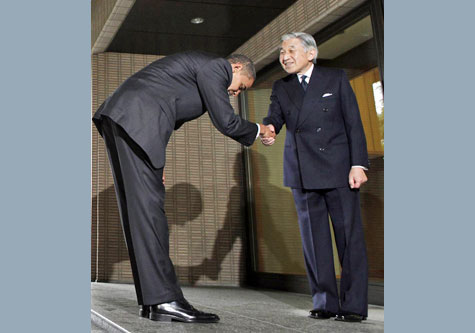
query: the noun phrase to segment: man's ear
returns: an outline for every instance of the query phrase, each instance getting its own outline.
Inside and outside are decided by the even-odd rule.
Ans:
[[[308,59],[309,61],[313,61],[314,58],[316,53],[316,50],[312,48],[313,49],[310,49],[307,53]]]
[[[238,72],[243,68],[242,64],[238,63],[234,63],[230,65],[232,65],[232,72],[234,73]]]

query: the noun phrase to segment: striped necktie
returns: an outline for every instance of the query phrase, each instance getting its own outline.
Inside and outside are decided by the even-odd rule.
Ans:
[[[304,91],[306,91],[308,85],[305,79],[306,79],[307,76],[306,75],[302,75],[301,79],[301,83],[300,83]]]

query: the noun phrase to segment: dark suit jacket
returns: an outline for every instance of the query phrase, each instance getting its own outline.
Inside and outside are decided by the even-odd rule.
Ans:
[[[232,67],[226,59],[218,58],[199,52],[186,52],[165,57],[152,63],[130,77],[118,87],[116,91],[103,102],[92,119],[102,136],[101,117],[107,116],[122,127],[131,138],[145,151],[154,167],[159,168],[164,167],[166,147],[173,130],[178,128],[185,122],[200,117],[207,109],[213,125],[222,133],[245,145],[251,145],[254,141],[258,130],[255,124],[247,121],[236,115],[229,101],[227,90],[232,80]]]
[[[352,165],[359,165],[369,167],[365,136],[356,99],[345,73],[341,70],[327,68],[315,66],[312,73],[309,84],[305,93],[301,87],[297,75],[293,74],[274,82],[268,116],[263,120],[263,124],[273,124],[278,134],[285,122],[287,129],[284,152],[284,185],[294,188],[317,189],[332,188],[348,186],[348,175]],[[327,93],[333,95],[326,97],[322,96]]]

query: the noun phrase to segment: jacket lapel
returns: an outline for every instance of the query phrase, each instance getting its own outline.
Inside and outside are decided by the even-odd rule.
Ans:
[[[311,75],[309,84],[305,93],[303,101],[297,122],[297,126],[298,125],[302,124],[306,119],[309,116],[313,113],[315,113],[315,106],[321,98],[327,85],[328,79],[327,77],[323,75],[321,70],[316,66],[315,66]]]
[[[294,74],[289,77],[288,76],[288,80],[284,86],[289,98],[294,104],[299,111],[300,111],[304,98],[304,92],[299,82],[298,78],[296,74]]]

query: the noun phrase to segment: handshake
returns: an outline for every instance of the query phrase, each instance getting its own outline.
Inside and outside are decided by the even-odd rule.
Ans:
[[[270,124],[271,125],[260,125],[260,137],[261,141],[265,146],[269,146],[273,144],[274,144],[276,135],[274,126]]]

